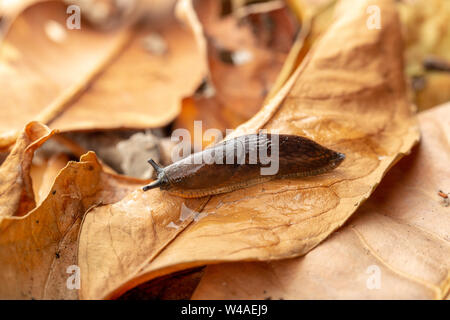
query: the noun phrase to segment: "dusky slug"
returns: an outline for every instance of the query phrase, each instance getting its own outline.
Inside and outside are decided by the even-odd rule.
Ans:
[[[175,195],[185,198],[194,198],[223,193],[247,187],[275,179],[304,177],[322,174],[335,168],[345,159],[345,155],[327,148],[309,139],[300,136],[277,134],[250,134],[224,141],[200,152],[195,153],[166,167],[162,168],[151,159],[147,161],[155,168],[157,175],[157,179],[148,185],[143,187],[144,191],[159,187]]]

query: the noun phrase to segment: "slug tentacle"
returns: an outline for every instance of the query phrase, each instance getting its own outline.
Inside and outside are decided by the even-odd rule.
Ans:
[[[161,180],[156,180],[151,183],[143,187],[143,191],[148,191],[148,190],[156,188],[161,186],[162,184]]]
[[[163,171],[163,168],[158,165],[153,159],[149,159],[148,162],[155,170],[157,173],[158,174]]]
[[[148,162],[155,170],[157,174],[157,179],[149,184],[143,187],[143,191],[148,191],[148,190],[163,186],[167,183],[165,174],[164,169],[157,164],[153,159],[149,159]]]
[[[189,198],[200,197],[228,192],[276,179],[306,177],[321,174],[336,168],[345,158],[344,154],[329,149],[307,138],[291,135],[265,134],[250,134],[221,142],[214,146],[189,156],[166,167],[162,168],[151,159],[148,161],[157,172],[157,180],[142,188],[145,191],[158,187],[178,196]]]

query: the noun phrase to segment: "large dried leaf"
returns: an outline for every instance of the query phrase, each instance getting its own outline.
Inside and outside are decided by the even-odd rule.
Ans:
[[[29,171],[35,150],[54,134],[49,128],[36,122],[32,122],[25,127],[24,131],[20,134],[14,147],[11,152],[2,164],[0,168],[0,224],[4,217],[12,216],[18,214],[23,214],[34,208],[36,204],[31,179],[29,175]]]
[[[49,128],[32,122],[17,142],[10,157],[6,159],[1,168],[3,180],[1,185],[18,185],[1,194],[3,220],[0,220],[0,299],[69,299],[77,298],[78,292],[67,287],[66,282],[70,275],[66,268],[77,264],[76,252],[78,244],[77,239],[81,222],[86,211],[96,205],[116,202],[143,183],[144,181],[112,175],[104,172],[94,153],[85,154],[79,162],[71,162],[59,172],[48,196],[39,206],[28,212],[34,202],[29,171],[32,153],[49,135]],[[16,199],[17,195],[28,195],[18,206]],[[23,141],[34,141],[28,144]]]
[[[175,21],[171,21],[162,27],[148,25],[141,28],[118,58],[96,80],[82,96],[78,99],[62,114],[51,123],[51,127],[60,129],[62,131],[96,129],[133,128],[141,129],[161,127],[168,124],[176,118],[180,111],[182,98],[193,93],[200,83],[206,72],[203,59],[196,45],[193,35],[188,28]]]
[[[402,160],[390,171],[377,190],[344,227],[304,257],[268,263],[237,263],[209,266],[194,295],[193,299],[261,299],[265,298],[304,299],[440,299],[448,297],[450,285],[450,208],[438,194],[439,189],[444,193],[450,191],[449,145],[450,135],[450,104],[420,114],[422,137],[421,145],[413,151],[412,155]],[[378,289],[366,285],[373,273],[374,266],[379,268],[380,285]]]
[[[230,193],[212,197],[200,213],[191,211],[203,206],[202,199],[195,203],[170,196],[156,189],[146,193],[137,191],[116,204],[95,209],[88,214],[80,234],[79,262],[82,273],[81,297],[86,299],[113,297],[144,281],[179,270],[209,263],[244,260],[268,260],[300,256],[308,252],[344,223],[358,207],[372,192],[388,169],[418,141],[419,134],[414,113],[407,101],[403,73],[401,42],[398,17],[391,1],[376,1],[383,17],[383,28],[367,30],[365,9],[370,1],[344,1],[339,8],[337,19],[286,85],[272,101],[278,101],[281,95],[295,82],[289,94],[281,105],[270,102],[249,122],[238,129],[236,133],[254,132],[260,128],[309,137],[326,146],[346,154],[347,158],[339,168],[327,174],[303,179],[278,180]]]
[[[54,1],[50,1],[34,5],[28,8],[15,20],[5,38],[0,45],[0,96],[2,100],[2,116],[0,120],[0,149],[13,143],[22,127],[31,120],[37,120],[46,123],[54,117],[76,93],[83,89],[86,84],[103,66],[123,44],[127,37],[128,33],[122,29],[114,32],[104,33],[99,32],[82,23],[81,30],[66,28],[66,7],[61,3]]]
[[[82,299],[97,298],[103,298],[111,293],[110,292],[126,283],[126,287],[120,290],[121,293],[144,281],[138,279],[140,269],[154,258],[194,220],[195,212],[201,211],[206,199],[192,199],[187,201],[181,198],[168,195],[157,190],[152,190],[145,193],[141,190],[136,190],[121,201],[109,206],[96,208],[86,215],[80,235],[79,253],[79,263],[82,275],[82,283],[80,294]],[[86,291],[95,289],[95,292]]]

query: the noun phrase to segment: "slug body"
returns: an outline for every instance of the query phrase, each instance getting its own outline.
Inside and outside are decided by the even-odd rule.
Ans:
[[[309,139],[300,136],[271,134],[250,134],[221,142],[214,146],[193,154],[164,168],[159,167],[151,158],[148,162],[154,167],[157,173],[157,180],[144,187],[144,191],[158,187],[171,193],[186,198],[194,198],[223,193],[232,191],[275,179],[313,176],[329,171],[337,167],[345,158],[344,154],[328,149]]]

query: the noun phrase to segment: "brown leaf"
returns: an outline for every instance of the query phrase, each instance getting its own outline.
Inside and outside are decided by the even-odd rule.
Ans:
[[[46,0],[24,0],[20,1],[4,1],[0,2],[0,43],[8,31],[11,25],[20,13],[28,7],[34,4]]]
[[[121,201],[109,206],[98,207],[86,215],[80,235],[79,252],[79,264],[81,269],[82,279],[80,297],[84,299],[94,297],[93,293],[86,290],[96,290],[95,294],[98,298],[102,297],[125,283],[126,287],[120,290],[120,294],[146,280],[137,279],[140,269],[153,259],[194,220],[195,212],[200,212],[207,199],[193,199],[187,200],[163,193],[156,189],[148,192],[137,190],[130,194]],[[104,239],[107,234],[109,239]],[[94,270],[90,268],[94,266]]]
[[[209,82],[204,84],[206,87],[205,92],[196,94],[184,100],[181,115],[174,121],[174,127],[189,129],[193,138],[194,130],[194,120],[201,120],[204,131],[213,128],[223,131],[234,128],[252,117],[260,108],[269,90],[274,83],[286,57],[293,40],[297,27],[287,8],[283,7],[256,14],[249,14],[244,18],[239,19],[231,15],[221,18],[221,1],[195,1],[198,18],[202,25],[205,37],[207,56],[210,73]]]
[[[210,198],[202,211],[205,199],[187,200],[184,205],[195,212],[179,215],[184,201],[155,189],[147,193],[136,192],[116,204],[95,209],[88,214],[80,234],[79,262],[82,273],[81,297],[86,299],[114,297],[140,283],[175,271],[211,263],[247,260],[273,260],[304,255],[345,222],[364,200],[368,198],[387,170],[417,142],[419,134],[414,113],[406,98],[398,17],[391,1],[377,1],[383,20],[383,28],[369,30],[366,26],[365,8],[374,2],[343,1],[337,11],[337,19],[285,86],[256,116],[237,130],[235,135],[264,128],[282,133],[306,136],[328,147],[346,154],[347,158],[339,168],[327,174],[303,179],[278,180]],[[275,104],[291,86],[290,92],[281,105]],[[138,214],[140,219],[130,218]]]
[[[37,205],[39,205],[42,201],[46,199],[50,191],[54,181],[60,170],[64,168],[69,160],[68,156],[63,153],[51,155],[48,159],[40,159],[36,161],[32,165],[30,171],[30,175],[32,180],[33,190]]]
[[[129,128],[143,129],[161,127],[170,123],[180,112],[182,97],[192,94],[199,85],[205,73],[203,58],[195,44],[194,37],[188,28],[175,21],[170,21],[163,27],[156,27],[149,24],[141,28],[118,58],[96,80],[82,96],[78,99],[62,114],[49,125],[64,131],[96,129],[106,129]]]
[[[33,152],[55,133],[47,127],[37,122],[32,122],[26,126],[24,130],[19,136],[14,147],[11,152],[0,167],[0,224],[3,218],[15,215],[22,215],[36,206],[32,183],[29,172],[34,153]]]
[[[194,295],[193,299],[262,299],[266,298],[279,299],[439,299],[448,298],[450,286],[450,209],[444,205],[437,194],[440,189],[450,192],[449,144],[450,134],[450,104],[419,114],[422,136],[421,144],[410,156],[402,160],[390,171],[377,190],[344,227],[304,257],[267,263],[237,263],[209,266]],[[367,271],[370,266],[378,267],[380,272],[380,289],[371,289],[366,285],[374,271]]]
[[[280,90],[297,68],[310,50],[312,46],[328,28],[333,19],[335,0],[308,1],[288,0],[287,3],[296,16],[301,23],[301,27],[279,74],[274,84],[264,101],[269,101]]]
[[[77,290],[70,290],[65,284],[70,275],[66,273],[68,267],[77,263],[76,253],[78,244],[77,239],[80,225],[86,211],[97,205],[117,202],[126,194],[144,183],[144,181],[109,174],[104,172],[94,153],[88,153],[81,158],[80,162],[69,162],[66,167],[59,172],[48,196],[39,206],[28,212],[34,204],[29,168],[33,151],[51,135],[47,127],[37,123],[32,123],[27,126],[25,133],[18,139],[13,151],[0,168],[3,180],[1,186],[15,185],[1,195],[3,218],[0,223],[0,299],[72,299],[78,296]],[[16,195],[27,195],[29,200],[23,199],[19,207]],[[16,175],[20,173],[20,180]]]
[[[124,43],[128,36],[127,32],[122,29],[115,32],[103,33],[94,30],[87,25],[81,24],[82,32],[76,29],[70,30],[65,27],[67,17],[66,8],[63,4],[57,1],[47,1],[33,5],[22,12],[14,22],[4,40],[0,45],[0,92],[3,113],[0,119],[0,148],[5,148],[13,143],[22,127],[31,120],[38,120],[47,124],[58,112],[62,111],[67,102],[83,88]]]

